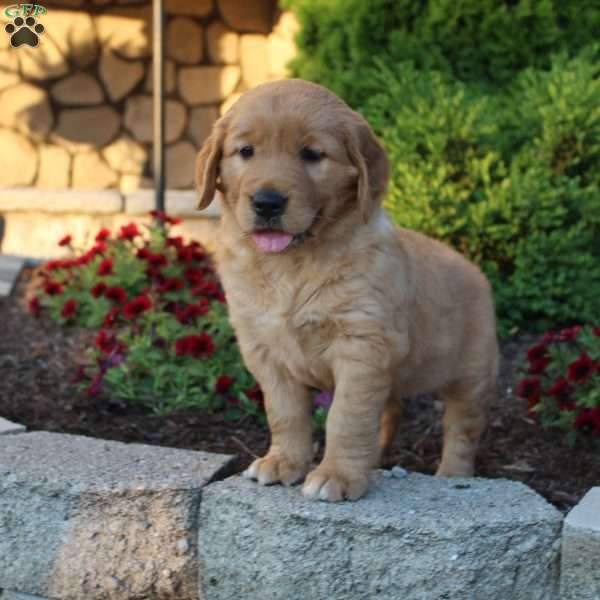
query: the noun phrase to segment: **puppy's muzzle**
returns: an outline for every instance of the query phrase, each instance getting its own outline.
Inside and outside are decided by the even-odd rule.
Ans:
[[[288,198],[284,196],[278,191],[271,189],[259,189],[251,198],[252,206],[257,216],[268,222],[281,216],[285,212],[288,202]]]

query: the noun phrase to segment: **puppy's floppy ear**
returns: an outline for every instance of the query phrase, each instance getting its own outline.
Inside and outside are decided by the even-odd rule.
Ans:
[[[215,123],[210,136],[206,139],[196,158],[195,173],[195,181],[199,200],[198,209],[202,210],[210,204],[215,194],[215,190],[219,188],[218,177],[219,179],[219,165],[223,152],[223,146],[226,128],[224,121],[221,119]]]
[[[385,150],[364,118],[355,112],[354,117],[346,129],[346,147],[350,159],[358,171],[357,195],[359,205],[364,221],[367,222],[370,216],[380,204],[387,190],[390,168],[389,161]]]

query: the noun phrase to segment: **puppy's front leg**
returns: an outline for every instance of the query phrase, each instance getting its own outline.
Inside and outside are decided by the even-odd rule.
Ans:
[[[305,496],[327,501],[356,500],[367,492],[370,471],[378,465],[380,457],[379,438],[380,418],[386,401],[390,395],[392,382],[388,372],[373,365],[366,365],[360,360],[350,360],[345,362],[336,373],[336,385],[333,402],[327,419],[326,448],[323,460],[319,466],[308,475],[302,491]]]
[[[265,404],[271,436],[271,444],[268,453],[263,457],[255,460],[242,475],[256,480],[263,485],[268,485],[280,482],[289,485],[304,479],[313,458],[312,443],[312,429],[311,414],[312,400],[307,387],[280,374],[270,372],[268,378],[259,379],[265,398]]]

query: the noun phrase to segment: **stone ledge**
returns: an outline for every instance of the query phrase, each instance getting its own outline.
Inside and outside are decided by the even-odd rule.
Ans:
[[[563,534],[561,568],[561,591],[563,600],[598,600],[600,596],[600,487],[594,487],[585,496],[568,514],[563,524]]]
[[[108,214],[122,212],[124,204],[121,194],[115,190],[101,190],[97,191],[83,190],[46,190],[34,188],[0,188],[0,212],[27,212],[34,211],[53,213],[77,213]]]
[[[361,502],[332,505],[308,501],[301,496],[298,488],[264,487],[237,477],[212,484],[204,491],[200,514],[199,547],[204,597],[208,600],[240,598],[247,600],[294,600],[302,598],[338,600],[428,600],[441,597],[447,600],[490,598],[509,600],[553,600],[557,598],[561,514],[541,497],[522,484],[504,480],[443,480],[420,475],[411,475],[401,480],[378,477],[375,488]]]
[[[210,206],[200,212],[197,207],[198,201],[198,197],[196,192],[191,190],[168,190],[165,197],[166,213],[183,217],[200,218],[212,218],[219,217],[221,213],[219,201],[214,201]],[[125,200],[125,213],[132,215],[137,215],[146,214],[154,209],[154,194],[153,190],[141,190],[126,195]]]
[[[62,600],[127,600],[138,598],[198,600],[197,544],[198,510],[202,488],[230,463],[231,457],[206,453],[98,440],[76,436],[46,433],[28,433],[0,437],[0,588]]]
[[[47,190],[28,187],[26,188],[0,188],[0,212],[32,212],[106,215],[111,214],[125,213],[129,215],[145,215],[154,209],[154,191],[149,189],[123,194],[116,190]],[[218,218],[221,214],[219,202],[215,201],[206,209],[200,212],[197,208],[197,194],[191,190],[166,190],[166,213],[189,218]]]
[[[26,428],[22,425],[12,422],[0,417],[0,436],[5,435],[22,433],[26,431]]]

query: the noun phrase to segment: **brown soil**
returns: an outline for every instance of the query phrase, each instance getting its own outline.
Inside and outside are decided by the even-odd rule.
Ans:
[[[47,320],[37,320],[28,314],[24,303],[25,289],[31,276],[29,272],[23,275],[12,297],[0,300],[0,416],[24,424],[30,429],[78,434],[108,439],[234,454],[238,457],[236,465],[239,470],[267,449],[269,437],[267,429],[250,421],[229,423],[220,416],[188,411],[158,417],[135,407],[122,408],[106,399],[90,398],[71,383],[84,349],[91,339],[90,332],[62,328]],[[489,427],[482,444],[478,462],[478,475],[495,478],[500,477],[522,481],[536,490],[561,510],[566,510],[575,504],[590,487],[600,484],[600,451],[590,443],[571,449],[563,442],[560,434],[544,431],[528,416],[522,402],[514,396],[517,369],[532,338],[525,336],[502,343],[503,359],[499,398],[493,407]],[[434,472],[441,451],[440,403],[426,397],[411,400],[388,462],[401,465],[408,470],[426,473]]]

